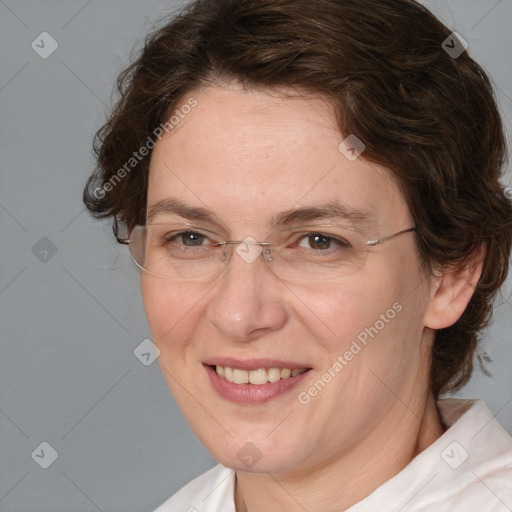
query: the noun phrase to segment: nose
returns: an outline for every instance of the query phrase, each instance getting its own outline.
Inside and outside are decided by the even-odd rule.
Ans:
[[[282,328],[287,321],[287,311],[284,299],[284,286],[279,280],[265,265],[261,252],[266,248],[259,249],[258,257],[248,258],[244,253],[244,247],[240,246],[239,251],[233,251],[225,273],[212,291],[214,295],[208,306],[207,315],[210,325],[221,334],[223,338],[241,342],[249,342]]]

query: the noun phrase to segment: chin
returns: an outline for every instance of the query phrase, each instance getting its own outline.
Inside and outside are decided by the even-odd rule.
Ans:
[[[234,470],[256,473],[275,473],[288,472],[300,466],[304,455],[300,442],[291,445],[291,439],[284,432],[282,436],[275,436],[270,440],[267,432],[259,436],[249,432],[243,436],[238,435],[231,437],[226,434],[221,443],[215,441],[210,435],[206,440],[207,432],[198,433],[200,439],[206,448],[219,463]]]
[[[240,460],[236,454],[228,455],[224,453],[215,459],[224,466],[240,472],[261,473],[282,473],[289,472],[297,468],[296,466],[290,462],[289,458],[284,456],[284,454],[279,454],[277,457],[276,454],[267,454],[261,453],[257,455],[251,460],[248,454],[250,450],[246,449],[246,453],[243,458],[244,460]]]

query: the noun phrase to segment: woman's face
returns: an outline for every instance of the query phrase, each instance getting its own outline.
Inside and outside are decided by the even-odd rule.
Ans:
[[[300,471],[347,453],[364,441],[369,450],[394,431],[401,417],[428,393],[429,337],[423,323],[430,290],[419,268],[414,233],[407,233],[370,249],[364,268],[339,281],[285,281],[276,276],[261,255],[253,261],[234,250],[223,275],[203,280],[168,280],[142,272],[142,294],[153,339],[161,352],[159,359],[162,371],[177,402],[194,431],[217,460],[234,469],[279,472],[293,468]],[[198,104],[155,147],[151,160],[147,210],[160,203],[150,223],[194,223],[225,240],[255,239],[263,242],[273,223],[287,215],[292,227],[346,223],[371,239],[382,238],[413,226],[412,217],[388,170],[338,149],[342,141],[330,106],[322,99],[287,97],[274,93],[248,91],[233,85],[209,87],[192,94]],[[255,372],[251,378],[281,379],[265,384],[230,383],[215,373],[215,365],[237,368],[234,378],[244,380],[248,369],[266,368],[267,372]],[[333,205],[369,213],[369,218],[339,219]],[[309,369],[305,373],[289,378],[285,369]],[[200,217],[182,205],[212,213]],[[323,239],[312,249],[322,250]],[[306,236],[300,245],[312,243]]]

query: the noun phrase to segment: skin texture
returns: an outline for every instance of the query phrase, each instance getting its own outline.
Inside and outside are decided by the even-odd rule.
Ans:
[[[406,466],[416,456],[444,432],[429,387],[430,350],[435,330],[453,324],[467,306],[480,272],[478,257],[466,272],[428,278],[421,271],[415,247],[415,233],[407,233],[370,250],[365,267],[356,274],[336,283],[283,283],[267,270],[261,257],[250,265],[234,253],[225,276],[201,282],[171,282],[142,272],[141,277],[143,300],[154,342],[162,352],[158,360],[171,391],[195,433],[218,461],[237,471],[236,510],[341,511],[359,501]],[[369,239],[386,236],[415,225],[411,215],[388,170],[360,157],[351,163],[337,148],[344,137],[339,133],[330,105],[320,98],[302,97],[289,91],[254,91],[229,83],[193,91],[198,104],[154,149],[150,169],[148,207],[168,197],[214,212],[223,224],[214,228],[229,240],[243,240],[247,235],[264,242],[272,217],[287,209],[337,202],[374,213],[378,222],[364,229]],[[291,360],[311,369],[299,387],[264,404],[235,404],[219,396],[212,387],[202,362],[214,356]],[[371,326],[397,302],[402,308],[308,405],[298,402],[297,393],[307,390],[346,351],[360,332]],[[262,458],[249,470],[236,454],[248,441],[257,447]],[[181,220],[174,214],[160,214],[153,222]]]

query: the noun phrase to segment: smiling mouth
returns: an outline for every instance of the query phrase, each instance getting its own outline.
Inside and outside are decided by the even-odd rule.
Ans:
[[[261,385],[291,378],[296,377],[310,370],[310,368],[295,369],[285,368],[278,368],[274,367],[268,368],[261,368],[253,370],[249,370],[234,368],[226,366],[214,365],[207,365],[215,371],[218,376],[228,382],[238,384],[246,384]]]

